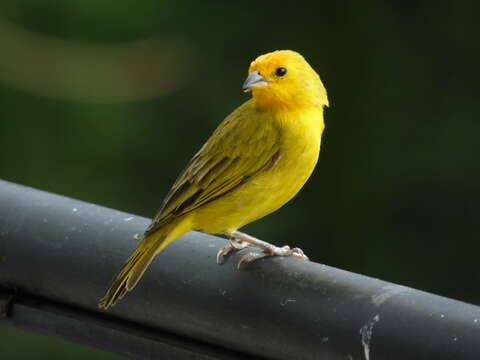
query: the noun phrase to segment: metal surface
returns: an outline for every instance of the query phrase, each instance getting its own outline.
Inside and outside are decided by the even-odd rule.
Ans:
[[[42,300],[29,300],[23,299],[12,302],[12,310],[8,321],[15,326],[51,335],[58,336],[80,343],[97,347],[123,355],[129,358],[177,360],[197,359],[202,360],[241,360],[249,357],[231,351],[170,334],[159,330],[93,313],[84,310]]]
[[[9,317],[10,311],[10,306],[14,296],[12,292],[4,290],[0,288],[0,320],[6,319],[8,315]]]
[[[213,236],[192,232],[174,242],[156,258],[135,290],[110,311],[99,311],[96,306],[98,299],[135,245],[134,233],[142,233],[149,220],[140,217],[6,182],[0,183],[0,287],[18,290],[12,306],[12,315],[7,320],[17,325],[67,336],[66,326],[47,326],[60,309],[72,309],[77,317],[61,317],[79,334],[87,332],[88,323],[97,326],[94,338],[80,337],[82,342],[141,359],[176,358],[169,346],[163,347],[160,334],[170,334],[177,342],[173,348],[179,349],[184,343],[191,357],[228,358],[247,354],[276,359],[456,359],[479,359],[480,350],[480,307],[314,263],[294,259],[272,258],[244,265],[240,271],[234,270],[234,263],[244,251],[231,257],[222,267],[215,264],[215,253],[226,241]],[[32,308],[23,298],[40,299],[47,302],[50,310],[41,316],[32,316]],[[145,339],[160,346],[140,345]],[[98,324],[108,320],[108,327]],[[134,332],[136,326],[143,330]]]

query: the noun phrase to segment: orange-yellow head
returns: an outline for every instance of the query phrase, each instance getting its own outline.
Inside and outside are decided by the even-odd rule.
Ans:
[[[294,51],[288,50],[280,50],[269,53],[260,56],[251,63],[249,69],[249,74],[243,86],[243,91],[251,91],[255,102],[259,108],[272,111],[283,110],[301,110],[302,108],[314,106],[321,107],[328,106],[328,99],[326,91],[318,75],[300,54]]]

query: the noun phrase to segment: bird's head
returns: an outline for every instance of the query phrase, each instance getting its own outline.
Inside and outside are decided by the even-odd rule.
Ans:
[[[248,76],[243,86],[244,91],[251,91],[254,99],[259,108],[270,110],[294,110],[314,106],[321,107],[328,106],[328,100],[326,91],[318,75],[299,53],[289,50],[281,50],[265,54],[260,56],[250,64]]]

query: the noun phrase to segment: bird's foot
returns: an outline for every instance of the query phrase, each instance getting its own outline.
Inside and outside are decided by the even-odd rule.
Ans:
[[[229,243],[218,251],[216,259],[217,259],[217,264],[220,264],[221,260],[224,256],[226,256],[232,252],[235,252],[243,249],[249,246],[250,244],[233,237],[229,239]]]
[[[270,244],[270,246],[263,248],[263,251],[258,253],[250,252],[242,256],[238,261],[236,265],[238,270],[243,263],[249,263],[262,258],[272,256],[289,256],[309,261],[309,259],[300,248],[290,248],[289,246],[277,247]]]
[[[258,253],[254,252],[250,252],[242,256],[236,263],[238,269],[242,263],[248,263],[265,257],[274,256],[289,256],[305,260],[309,260],[308,258],[300,248],[291,248],[288,246],[278,247],[244,233],[237,231],[230,234],[230,242],[217,253],[217,263],[220,263],[220,259],[233,251],[238,251],[250,246],[258,247],[264,251]]]

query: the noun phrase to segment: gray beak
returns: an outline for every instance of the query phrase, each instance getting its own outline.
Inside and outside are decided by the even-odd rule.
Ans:
[[[249,92],[251,89],[251,87],[258,86],[263,86],[267,85],[267,82],[264,77],[261,76],[258,72],[259,71],[252,71],[248,76],[244,83],[241,89],[245,92]]]

